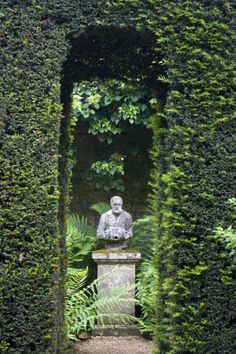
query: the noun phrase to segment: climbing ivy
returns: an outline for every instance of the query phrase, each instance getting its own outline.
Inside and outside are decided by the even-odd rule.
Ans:
[[[124,184],[122,179],[116,177],[119,177],[119,175],[123,176],[125,172],[124,171],[124,157],[117,153],[113,153],[108,161],[97,161],[92,164],[90,170],[83,173],[83,175],[86,180],[93,183],[95,187],[99,189],[102,188],[106,191],[115,190],[123,192],[124,190]]]
[[[155,91],[148,89],[137,81],[136,83],[120,81],[112,79],[108,80],[101,80],[98,79],[90,81],[84,81],[76,85],[73,92],[73,113],[78,119],[88,123],[89,127],[88,132],[94,135],[96,135],[101,142],[107,142],[109,145],[112,141],[112,136],[120,133],[125,130],[127,123],[134,124],[143,124],[147,126],[150,120],[150,116],[152,113],[150,101],[151,99],[155,100]]]
[[[147,127],[150,123],[154,105],[158,102],[155,96],[155,91],[148,88],[140,84],[139,80],[133,81],[123,81],[112,79],[100,80],[102,79],[95,79],[91,81],[83,81],[75,85],[73,92],[73,121],[80,123],[83,122],[87,125],[88,133],[97,137],[100,142],[105,144],[107,152],[109,151],[114,137],[126,131],[128,126],[141,124]],[[126,151],[126,155],[116,152],[112,154],[106,153],[107,157],[103,155],[103,160],[98,160],[93,162],[89,170],[82,173],[83,178],[98,189],[110,190],[124,192],[124,181],[121,177],[125,175],[124,159],[134,151],[137,146],[128,146],[122,148]]]

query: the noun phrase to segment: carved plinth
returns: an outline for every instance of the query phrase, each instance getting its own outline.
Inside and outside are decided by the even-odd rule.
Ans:
[[[127,250],[124,251],[102,250],[101,251],[93,252],[92,257],[97,264],[97,275],[99,280],[98,287],[98,295],[100,298],[110,296],[114,294],[123,293],[122,297],[131,299],[134,301],[127,303],[119,302],[119,298],[116,304],[114,304],[108,308],[106,307],[100,309],[102,313],[107,313],[108,315],[104,322],[105,326],[98,325],[96,332],[97,334],[106,335],[123,335],[121,334],[131,335],[138,334],[135,326],[130,322],[126,325],[120,320],[111,316],[109,318],[109,313],[124,314],[134,316],[135,314],[135,270],[136,264],[141,258],[141,253]],[[124,290],[125,287],[128,290]]]

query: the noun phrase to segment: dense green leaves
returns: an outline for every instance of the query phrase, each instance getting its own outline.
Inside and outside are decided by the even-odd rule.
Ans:
[[[92,81],[84,81],[76,85],[73,92],[73,113],[78,119],[87,122],[89,126],[89,133],[96,135],[101,142],[112,143],[112,135],[119,134],[126,129],[126,123],[135,124],[143,124],[147,126],[150,120],[151,110],[151,106],[150,101],[155,92],[140,84],[138,81],[135,83],[116,80],[101,80],[97,79]]]
[[[88,133],[94,135],[105,145],[108,152],[113,141],[114,136],[126,132],[129,125],[136,125],[141,124],[147,127],[150,123],[152,114],[158,103],[157,99],[154,97],[155,91],[147,88],[137,80],[133,82],[107,79],[107,80],[95,79],[91,81],[83,81],[74,86],[73,95],[73,120],[85,123],[88,129]],[[92,163],[91,168],[82,173],[82,177],[93,186],[98,189],[103,189],[106,191],[112,191],[125,192],[124,179],[121,177],[125,175],[124,162],[126,155],[116,152],[107,156],[103,156],[103,160],[98,160]],[[129,146],[122,148],[128,152],[126,154],[135,153],[135,146]]]
[[[83,178],[93,185],[98,189],[103,189],[106,191],[115,190],[119,191],[124,192],[124,181],[120,177],[125,174],[124,167],[124,156],[118,153],[115,153],[110,156],[109,160],[97,161],[92,164],[90,170],[86,171],[82,174]]]

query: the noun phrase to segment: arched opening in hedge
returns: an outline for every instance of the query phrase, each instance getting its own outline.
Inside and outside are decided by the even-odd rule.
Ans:
[[[152,114],[159,113],[158,110],[162,110],[165,104],[167,91],[167,86],[156,79],[165,74],[165,67],[160,63],[161,59],[155,50],[155,37],[153,33],[149,31],[137,31],[131,27],[121,28],[113,26],[90,26],[78,34],[72,34],[70,45],[70,50],[63,67],[62,96],[62,101],[64,105],[64,113],[65,117],[62,123],[61,130],[61,147],[62,151],[61,168],[61,188],[64,188],[66,176],[62,177],[65,170],[64,164],[68,163],[63,158],[68,152],[69,147],[68,145],[71,137],[75,138],[75,133],[71,131],[70,127],[72,115],[72,91],[75,84],[85,80],[89,81],[97,78],[101,80],[114,79],[127,81],[139,87],[145,87],[155,95],[158,100],[158,106],[153,107]],[[145,200],[149,191],[147,187],[151,167],[150,154],[152,135],[151,129],[146,129],[144,126],[140,125],[136,127],[131,127],[125,132],[126,136],[116,136],[115,140],[116,146],[128,139],[130,144],[132,144],[132,135],[137,133],[138,139],[143,138],[144,149],[143,150],[143,161],[140,162],[140,169],[144,163],[144,159],[149,160],[146,165],[149,170],[144,179],[145,189]],[[75,165],[72,176],[72,211],[82,210],[77,207],[80,198],[78,188],[75,183],[79,182],[84,187],[81,182],[78,169]],[[87,140],[81,150],[86,149],[86,145],[91,144],[91,141],[96,144],[95,140],[87,136]],[[89,204],[81,200],[83,211]],[[86,126],[79,122],[81,128],[86,134]],[[109,196],[109,193],[100,193],[103,197]],[[74,143],[74,147],[81,142],[76,138],[78,141]],[[130,193],[129,203],[134,194]],[[81,198],[86,197],[82,191]],[[136,194],[142,193],[139,189]],[[147,202],[143,203],[147,208]],[[76,129],[78,131],[78,123]]]
[[[85,124],[78,122],[75,129],[70,127],[73,120],[72,106],[74,85],[81,82],[97,79],[102,80],[113,79],[131,83],[137,87],[142,87],[151,92],[150,97],[154,102],[150,116],[149,129],[142,124],[135,127],[129,126],[122,136],[116,136],[115,145],[126,143],[130,144],[135,143],[141,147],[140,152],[141,157],[138,166],[140,170],[139,177],[142,185],[137,187],[126,182],[126,191],[124,195],[125,206],[135,217],[143,215],[148,205],[147,197],[151,190],[149,183],[152,166],[150,154],[152,147],[152,140],[155,133],[151,128],[157,128],[157,124],[152,122],[165,106],[167,91],[167,86],[156,79],[165,75],[165,67],[160,63],[161,59],[155,50],[155,37],[151,31],[138,31],[130,27],[125,28],[96,26],[85,29],[79,34],[74,34],[71,40],[71,45],[69,53],[63,67],[62,96],[62,101],[64,105],[64,117],[61,127],[61,157],[60,174],[61,196],[64,197],[63,193],[70,194],[70,198],[73,212],[83,211],[83,215],[88,213],[88,209],[92,201],[86,191],[80,191],[76,183],[80,177],[80,171],[77,165],[72,170],[72,175],[70,191],[64,189],[67,184],[68,176],[65,171],[69,171],[67,163],[71,161],[71,139],[73,138],[75,147],[80,144],[79,138],[76,134],[78,130],[88,129]],[[104,201],[108,202],[113,192],[112,190],[105,193],[99,193],[92,202]],[[93,141],[96,150],[101,147],[95,139],[89,139],[87,134],[84,145],[80,150],[86,154],[86,147]],[[166,124],[158,118],[158,123],[163,128]],[[64,204],[61,204],[61,212],[64,213]],[[135,166],[135,158],[130,162]],[[127,178],[132,178],[132,171]],[[89,193],[94,195],[94,189]],[[105,198],[99,201],[101,195]],[[80,187],[85,186],[80,182]],[[78,204],[82,205],[81,209]]]

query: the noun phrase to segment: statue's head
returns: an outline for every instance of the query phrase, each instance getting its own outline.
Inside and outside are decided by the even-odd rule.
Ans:
[[[115,214],[120,214],[122,210],[123,202],[122,198],[118,196],[113,196],[110,201],[110,203],[112,208],[112,212]]]

